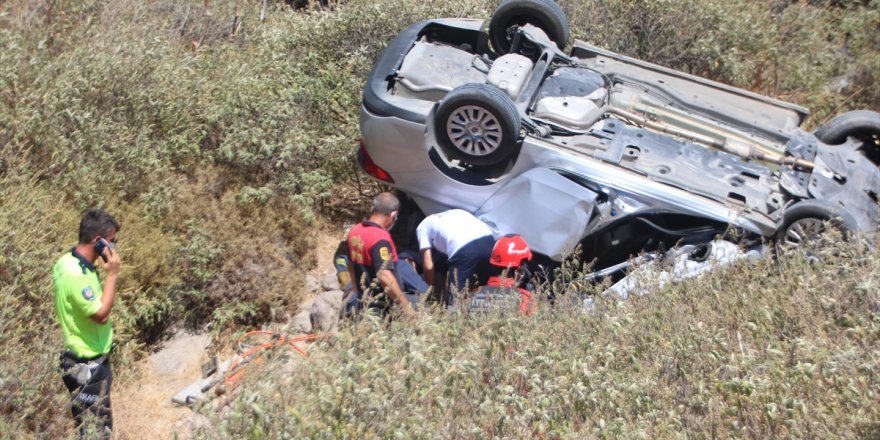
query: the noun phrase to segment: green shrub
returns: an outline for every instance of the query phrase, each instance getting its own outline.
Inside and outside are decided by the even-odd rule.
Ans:
[[[3,299],[3,315],[0,321],[0,336],[7,342],[0,351],[0,380],[7,391],[0,401],[0,413],[15,429],[7,432],[44,431],[53,437],[64,431],[68,422],[64,409],[67,398],[57,371],[58,357],[62,348],[62,339],[54,313],[51,271],[56,259],[75,245],[81,210],[64,200],[52,186],[36,177],[0,177],[0,225],[4,238],[0,246],[0,293]],[[123,260],[123,276],[118,284],[119,298],[113,314],[115,337],[114,359],[123,365],[139,356],[146,343],[155,342],[171,322],[169,317],[179,310],[169,297],[168,286],[176,283],[176,275],[164,259],[169,250],[162,233],[141,219],[136,207],[115,204],[119,211],[110,206],[123,226],[118,248]]]
[[[865,438],[877,434],[878,363],[880,259],[856,246],[842,246],[821,253],[822,263],[809,264],[798,254],[732,267],[627,301],[598,297],[591,313],[562,300],[554,309],[544,302],[536,316],[522,317],[513,314],[449,315],[434,311],[412,325],[394,323],[389,330],[371,318],[345,326],[338,338],[316,345],[308,358],[289,367],[277,360],[247,372],[251,379],[236,392],[229,411],[203,437],[332,438],[524,438],[819,437]]]
[[[8,429],[3,432],[57,432],[65,426],[67,420],[57,417],[63,405],[59,401],[60,376],[56,373],[60,343],[60,332],[55,328],[51,276],[52,260],[64,250],[59,244],[71,238],[60,226],[75,221],[71,211],[56,203],[56,196],[47,186],[30,179],[11,179],[1,178],[0,183],[0,229],[3,233],[3,239],[0,243],[0,297],[2,301],[0,316],[0,337],[4,342],[0,351],[0,386],[4,391],[0,399],[0,417]]]
[[[5,300],[0,333],[7,341],[0,367],[0,382],[9,393],[0,402],[0,430],[9,434],[59,436],[68,421],[58,399],[65,400],[53,365],[61,343],[46,295],[52,290],[48,269],[59,254],[74,244],[78,216],[86,207],[105,206],[124,223],[120,246],[124,264],[120,300],[113,317],[117,334],[116,364],[127,366],[175,325],[209,326],[219,333],[283,318],[303,299],[302,272],[315,265],[312,228],[330,216],[343,222],[363,213],[351,156],[357,142],[361,87],[373,61],[393,36],[415,21],[436,16],[489,16],[496,2],[483,1],[425,2],[352,0],[321,8],[317,1],[297,12],[280,2],[271,2],[265,21],[259,21],[260,2],[243,2],[237,33],[232,33],[233,2],[212,2],[212,15],[205,15],[201,1],[72,1],[0,2],[0,264],[0,292]],[[880,67],[877,1],[721,1],[667,0],[655,2],[563,0],[575,36],[625,54],[813,107],[811,126],[847,109],[880,107],[877,73]],[[574,430],[593,422],[582,420],[548,422],[547,429]],[[776,402],[777,413],[794,404]],[[592,324],[570,321],[589,332]],[[504,386],[515,380],[505,371]]]
[[[571,19],[574,37],[634,57],[804,105],[814,111],[810,125],[816,125],[845,110],[880,107],[877,92],[880,33],[865,31],[880,26],[880,4],[876,2],[787,2],[738,0],[724,2],[688,0],[658,1],[562,2]]]

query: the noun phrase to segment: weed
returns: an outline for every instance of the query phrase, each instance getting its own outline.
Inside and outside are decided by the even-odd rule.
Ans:
[[[538,314],[526,318],[513,313],[449,314],[434,310],[411,326],[395,324],[388,330],[372,319],[350,324],[331,345],[316,346],[307,360],[297,364],[292,372],[280,363],[269,363],[259,378],[242,387],[224,418],[219,432],[228,437],[255,436],[305,438],[333,438],[638,437],[660,438],[679,437],[858,437],[872,430],[880,413],[876,407],[878,352],[878,257],[874,254],[858,258],[865,250],[855,245],[839,245],[812,264],[796,254],[735,266],[665,288],[653,294],[624,301],[598,296],[590,313],[572,302],[542,303]]]
[[[214,2],[207,16],[201,1],[66,0],[0,3],[0,291],[3,302],[0,334],[6,343],[0,353],[0,430],[13,436],[62,436],[67,428],[66,398],[54,368],[61,340],[51,308],[50,264],[74,244],[76,223],[83,208],[108,207],[124,224],[119,247],[124,264],[115,314],[117,375],[176,324],[211,326],[218,334],[282,317],[302,300],[302,272],[314,264],[310,228],[328,214],[360,215],[357,181],[352,164],[363,81],[381,50],[400,30],[421,19],[444,16],[488,17],[496,2],[347,1],[295,10],[272,1],[264,22],[259,19],[260,2],[244,2],[237,31],[232,33],[233,2]],[[724,278],[708,278],[712,293],[695,290],[622,304],[598,302],[601,320],[573,314],[522,321],[511,317],[461,318],[453,327],[438,317],[419,325],[422,333],[405,348],[394,339],[410,330],[379,331],[369,340],[341,344],[361,357],[381,352],[381,361],[410,373],[400,377],[354,365],[316,375],[323,389],[305,388],[317,401],[301,403],[291,390],[284,397],[286,417],[273,417],[274,402],[259,402],[261,428],[251,430],[248,416],[227,423],[229,432],[298,432],[321,437],[319,428],[338,436],[553,436],[557,434],[667,436],[705,424],[708,433],[820,436],[839,423],[841,436],[869,436],[877,431],[876,412],[838,410],[845,404],[859,410],[865,388],[876,394],[876,384],[858,368],[875,368],[862,356],[877,324],[855,311],[874,300],[870,276],[847,287],[854,295],[803,296],[801,286],[826,285],[839,275],[782,262],[793,267],[767,267],[741,276],[743,289],[764,289],[775,302],[730,291]],[[675,0],[656,2],[563,0],[575,36],[622,53],[812,107],[811,127],[846,109],[879,107],[878,83],[878,2],[699,1]],[[403,423],[394,428],[379,417],[398,405],[415,405],[415,413],[393,415]],[[836,258],[845,279],[869,263]],[[556,350],[535,361],[536,339]],[[617,347],[612,330],[638,344]],[[455,416],[462,410],[473,411],[473,422]],[[684,318],[706,315],[702,327]],[[498,364],[497,370],[484,377],[484,366]],[[556,290],[584,289],[573,282]],[[539,390],[575,390],[568,395]]]

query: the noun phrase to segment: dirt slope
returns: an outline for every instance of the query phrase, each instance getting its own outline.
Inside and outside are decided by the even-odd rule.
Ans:
[[[185,332],[180,332],[167,341],[157,352],[136,364],[134,373],[126,376],[134,379],[118,381],[114,386],[112,397],[114,413],[115,439],[157,439],[188,438],[194,429],[206,421],[187,407],[171,403],[172,396],[201,377],[201,365],[209,359],[206,349],[211,339],[206,335],[192,335]],[[344,226],[324,226],[315,231],[318,237],[315,252],[318,265],[309,272],[317,277],[333,272],[332,256],[340,239],[344,236]]]

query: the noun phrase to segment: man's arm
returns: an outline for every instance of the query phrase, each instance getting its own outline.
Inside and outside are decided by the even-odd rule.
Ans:
[[[400,307],[405,316],[411,316],[414,312],[411,305],[401,289],[393,272],[388,269],[380,269],[377,273],[377,277],[380,284],[384,289],[387,296]]]
[[[116,283],[121,264],[120,258],[117,252],[113,249],[108,247],[104,250],[104,254],[108,259],[103,265],[107,274],[102,286],[101,306],[90,318],[94,321],[100,324],[106,324],[108,320],[114,303],[116,292]]]
[[[351,285],[353,291],[358,292],[363,292],[361,285],[361,280],[356,277],[355,269],[353,263],[349,262],[347,268],[349,275]]]
[[[413,309],[397,281],[397,278],[394,271],[396,263],[393,259],[394,254],[393,250],[393,246],[389,240],[381,240],[375,243],[370,251],[378,282],[383,288],[388,298],[398,305],[405,316],[413,316]]]
[[[429,285],[434,285],[434,263],[432,257],[432,252],[430,247],[426,249],[422,250],[423,268],[425,279]]]

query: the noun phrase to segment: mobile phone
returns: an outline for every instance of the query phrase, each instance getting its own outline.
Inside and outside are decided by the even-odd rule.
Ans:
[[[107,256],[104,255],[104,251],[109,247],[110,247],[108,243],[105,239],[101,237],[95,242],[94,249],[95,251],[101,258],[106,264],[107,260]]]

